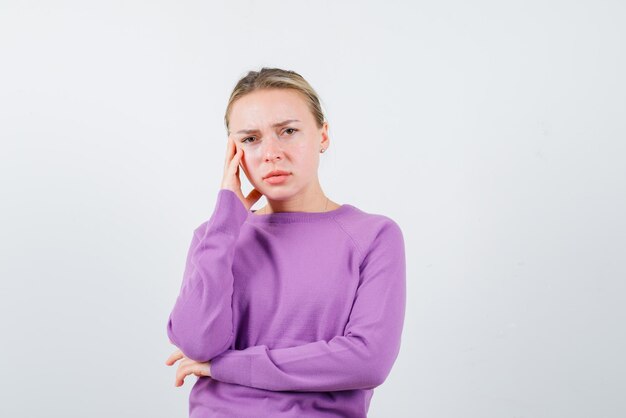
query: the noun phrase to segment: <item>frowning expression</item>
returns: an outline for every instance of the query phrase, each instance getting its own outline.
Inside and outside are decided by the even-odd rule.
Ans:
[[[248,94],[238,99],[233,103],[229,117],[230,134],[237,146],[243,148],[242,167],[251,184],[261,192],[275,198],[287,197],[317,181],[320,149],[328,146],[328,126],[326,122],[320,129],[302,94],[292,89],[261,89]],[[286,176],[269,180],[265,177],[274,170],[281,170],[287,172]]]

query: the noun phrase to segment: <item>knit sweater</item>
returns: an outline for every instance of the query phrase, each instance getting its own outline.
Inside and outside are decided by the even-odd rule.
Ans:
[[[387,216],[365,212],[349,204],[324,212],[281,212],[259,215],[248,210],[233,191],[220,188],[212,215],[194,230],[179,293],[167,323],[167,336],[188,358],[200,362],[210,361],[211,377],[198,377],[190,392],[189,413],[191,418],[335,417],[352,418],[366,417],[374,389],[386,380],[399,353],[406,303],[405,254],[403,234],[397,223]]]

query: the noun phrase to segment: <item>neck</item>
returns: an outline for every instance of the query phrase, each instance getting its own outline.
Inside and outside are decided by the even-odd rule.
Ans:
[[[268,199],[268,205],[264,206],[263,209],[258,212],[260,214],[267,214],[277,212],[325,212],[328,208],[330,200],[323,194],[318,198],[316,203],[304,206],[300,204],[293,204],[299,202],[290,201],[286,202],[282,201],[273,201]],[[280,210],[276,207],[280,207]]]

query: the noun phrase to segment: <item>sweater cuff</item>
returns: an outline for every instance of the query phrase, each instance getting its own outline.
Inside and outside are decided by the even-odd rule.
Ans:
[[[215,206],[208,229],[227,233],[233,235],[238,235],[241,226],[247,218],[249,212],[239,198],[236,193],[229,189],[219,189]]]
[[[252,361],[255,354],[255,349],[262,349],[262,347],[250,347],[245,350],[227,350],[219,355],[210,360],[211,377],[216,380],[228,383],[237,384],[247,386],[252,386],[251,378],[252,376]]]

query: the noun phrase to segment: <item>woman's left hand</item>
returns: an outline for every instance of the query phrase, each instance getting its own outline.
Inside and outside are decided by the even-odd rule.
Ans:
[[[210,369],[210,361],[201,363],[190,359],[184,355],[180,349],[171,354],[166,361],[166,365],[171,366],[177,361],[182,359],[178,366],[176,374],[175,387],[182,386],[184,382],[184,379],[187,375],[194,374],[199,377],[205,376],[210,377],[211,376]]]

